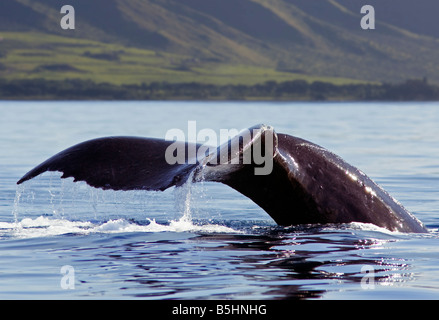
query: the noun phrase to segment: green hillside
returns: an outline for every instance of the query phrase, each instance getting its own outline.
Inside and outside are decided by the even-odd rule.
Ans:
[[[221,85],[226,84],[252,84],[270,81],[276,81],[280,82],[301,79],[312,82],[317,80],[340,84],[356,82],[349,79],[306,75],[280,71],[267,67],[234,63],[230,64],[217,62],[199,61],[188,56],[150,50],[100,42],[84,39],[71,39],[71,38],[32,32],[1,32],[0,75],[7,79],[37,79],[42,78],[50,80],[78,79],[117,84],[132,84],[158,82],[183,83],[192,82],[208,83]]]
[[[125,83],[176,82],[193,82],[223,84],[247,84],[262,83],[269,80],[282,81],[301,79],[310,81],[319,80],[337,83],[362,82],[400,82],[413,78],[428,78],[431,83],[439,83],[439,31],[434,13],[439,4],[428,0],[418,0],[413,11],[413,0],[398,0],[398,6],[389,0],[372,0],[367,3],[375,6],[377,18],[376,30],[361,30],[360,25],[362,1],[356,0],[139,0],[72,0],[68,2],[75,8],[76,30],[62,30],[59,24],[61,3],[57,0],[1,0],[0,5],[0,76],[4,79],[25,79],[40,78],[58,80],[67,78],[90,79],[97,82]]]

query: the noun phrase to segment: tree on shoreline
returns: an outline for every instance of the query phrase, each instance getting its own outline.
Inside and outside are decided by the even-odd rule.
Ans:
[[[249,85],[220,85],[206,84],[194,82],[188,83],[153,82],[148,84],[144,83],[137,85],[118,85],[107,83],[96,83],[90,80],[67,79],[60,81],[40,79],[5,80],[0,78],[0,99],[7,100],[141,100],[264,100],[317,101],[332,100],[375,101],[379,100],[388,101],[432,101],[439,100],[439,87],[431,84],[424,78],[420,80],[408,80],[403,83],[395,84],[359,84],[337,85],[327,82],[317,81],[310,83],[303,80],[298,80],[281,82],[269,81],[261,84]]]

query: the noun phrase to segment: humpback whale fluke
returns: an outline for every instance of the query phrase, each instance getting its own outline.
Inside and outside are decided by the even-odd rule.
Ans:
[[[421,222],[362,172],[331,152],[311,142],[285,134],[277,133],[269,126],[260,125],[252,127],[250,139],[245,141],[238,135],[205,156],[195,158],[190,152],[186,152],[184,161],[172,164],[165,160],[166,151],[171,145],[178,148],[200,150],[201,145],[150,138],[128,137],[114,137],[100,138],[80,143],[56,154],[30,171],[19,180],[18,185],[46,171],[59,171],[63,173],[62,178],[73,177],[75,181],[83,181],[96,188],[119,190],[164,190],[173,186],[180,186],[191,176],[195,182],[200,180],[220,182],[229,186],[251,199],[262,208],[280,225],[286,226],[304,224],[348,223],[353,222],[370,223],[393,231],[408,232],[423,232],[427,231]],[[272,166],[269,174],[255,174],[255,168],[260,167],[261,163],[245,157],[257,147],[261,147]],[[244,158],[251,160],[245,163]]]

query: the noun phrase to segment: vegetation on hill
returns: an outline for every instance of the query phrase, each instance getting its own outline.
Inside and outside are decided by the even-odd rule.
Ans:
[[[84,39],[76,39],[34,32],[0,32],[0,78],[9,80],[18,79],[37,79],[56,80],[73,79],[90,80],[97,83],[104,82],[115,84],[137,84],[155,82],[163,82],[182,83],[195,82],[218,85],[231,84],[245,84],[250,85],[267,81],[287,81],[301,79],[308,81],[323,81],[338,84],[365,82],[351,79],[308,75],[296,70],[289,70],[283,65],[274,68],[197,59],[181,54],[174,54]]]

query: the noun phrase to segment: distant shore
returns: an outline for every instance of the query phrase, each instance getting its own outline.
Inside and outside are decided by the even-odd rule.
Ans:
[[[310,82],[299,80],[280,82],[270,81],[253,85],[217,85],[192,82],[186,83],[153,82],[148,84],[130,85],[118,85],[107,83],[98,83],[88,80],[67,79],[60,81],[40,79],[6,80],[0,79],[0,100],[262,100],[285,101],[433,101],[439,101],[439,86],[430,83],[425,79],[408,80],[402,83],[394,84],[385,83],[381,84],[352,84],[336,85],[331,83],[318,81]]]

